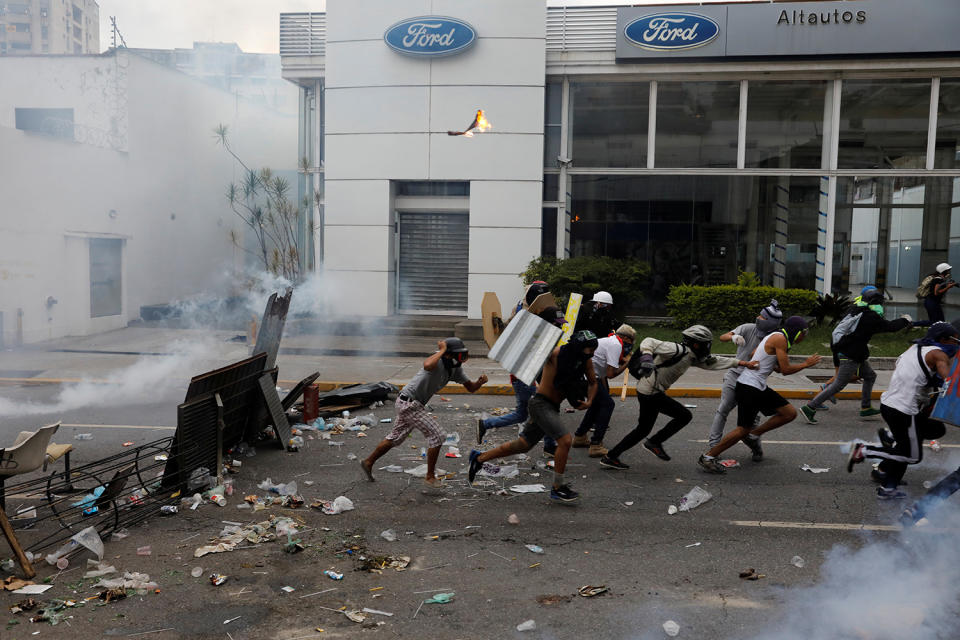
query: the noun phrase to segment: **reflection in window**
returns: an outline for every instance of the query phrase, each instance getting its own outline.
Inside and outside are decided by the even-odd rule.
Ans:
[[[930,87],[929,79],[884,79],[880,80],[844,80],[841,101],[838,166],[842,169],[855,168],[903,169],[925,167]]]
[[[770,168],[821,168],[824,101],[827,83],[820,81],[765,82],[752,80],[749,84],[746,138],[746,166]]]
[[[660,167],[736,167],[737,153],[739,109],[739,82],[662,82],[658,84],[657,105],[657,124],[655,166]]]
[[[960,166],[960,79],[942,79],[940,86],[936,141],[936,150],[934,167],[938,169],[952,169]]]
[[[641,168],[646,166],[649,101],[649,83],[571,83],[571,98],[573,102],[572,126],[572,159],[576,167],[620,167]]]
[[[562,84],[558,82],[548,82],[545,88],[545,119],[544,142],[544,167],[552,168],[557,166],[557,159],[560,153],[561,143]]]

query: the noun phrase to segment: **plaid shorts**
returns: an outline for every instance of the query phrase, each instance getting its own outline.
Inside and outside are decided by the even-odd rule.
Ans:
[[[446,437],[441,431],[440,427],[436,420],[428,413],[420,402],[415,400],[407,400],[402,397],[398,397],[395,403],[397,415],[394,428],[386,437],[387,440],[400,442],[409,435],[415,427],[426,436],[429,447],[441,447]]]

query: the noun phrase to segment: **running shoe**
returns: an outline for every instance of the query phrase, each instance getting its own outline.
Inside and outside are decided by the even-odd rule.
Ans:
[[[754,438],[748,437],[743,439],[743,441],[750,449],[752,453],[752,460],[755,462],[760,462],[763,458],[763,451],[759,437]]]
[[[697,462],[701,468],[708,472],[716,474],[724,474],[726,470],[718,461],[716,458],[708,458],[704,455],[701,455]]]
[[[817,424],[818,422],[816,415],[816,410],[812,408],[808,405],[805,405],[800,408],[800,411],[806,421],[810,424]]]
[[[568,486],[565,484],[559,487],[552,487],[550,495],[551,499],[564,502],[573,502],[579,498],[579,494]]]
[[[621,462],[617,459],[611,458],[608,456],[603,456],[599,461],[601,466],[617,470],[626,470],[630,468],[629,465],[625,464]]]
[[[872,469],[870,475],[871,480],[872,480],[878,484],[883,484],[887,479],[887,474],[884,472],[877,469]]]
[[[670,461],[671,457],[667,454],[661,445],[653,443],[647,438],[643,443],[643,447],[658,458],[664,461]]]
[[[476,438],[478,445],[482,444],[487,428],[484,425],[484,421],[481,417],[477,419]]]
[[[828,401],[835,405],[837,404],[837,400],[835,396],[829,396]],[[826,389],[827,385],[825,384],[821,384],[819,388],[821,392]]]
[[[870,417],[881,414],[881,411],[872,407],[861,408],[859,413],[860,417]]]
[[[590,445],[590,441],[589,436],[585,435],[575,435],[573,439],[572,446],[574,448],[585,448]]]
[[[903,511],[899,517],[899,522],[904,529],[913,527],[918,519],[917,514],[914,508],[908,507]]]
[[[852,472],[855,465],[864,461],[865,457],[863,451],[865,445],[861,442],[852,443],[850,452],[848,456],[847,465],[848,474]]]
[[[829,411],[829,407],[825,405],[821,405],[820,407],[815,410],[819,412],[824,411]]]
[[[608,449],[607,449],[600,443],[591,443],[588,452],[588,457],[595,458],[603,457],[608,453]]]
[[[481,452],[477,450],[472,450],[469,456],[468,481],[472,484],[479,470],[482,469],[483,463],[479,459]]]
[[[887,488],[882,486],[877,488],[877,495],[878,499],[885,500],[902,499],[908,496],[906,493],[896,488]]]

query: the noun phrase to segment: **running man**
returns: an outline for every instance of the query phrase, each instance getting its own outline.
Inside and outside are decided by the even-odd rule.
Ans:
[[[723,342],[733,342],[737,347],[736,358],[745,361],[751,359],[758,345],[763,338],[780,328],[782,316],[777,300],[773,299],[758,315],[755,322],[742,324],[718,338]],[[716,446],[721,440],[728,415],[736,405],[735,389],[737,380],[743,371],[742,367],[728,369],[724,376],[720,402],[710,429],[708,441],[710,447]]]
[[[907,496],[898,487],[909,465],[920,463],[922,456],[922,444],[928,421],[929,411],[932,407],[931,394],[936,392],[950,372],[950,359],[956,355],[958,347],[958,331],[949,323],[937,322],[930,327],[925,335],[898,357],[888,388],[881,396],[881,414],[895,440],[876,445],[853,441],[846,469],[851,473],[854,466],[868,457],[881,459],[882,483],[876,490],[879,499],[897,499]]]
[[[729,433],[716,445],[700,456],[697,463],[706,471],[719,474],[725,473],[726,469],[718,462],[717,457],[739,441],[743,441],[753,452],[753,460],[759,462],[764,456],[759,438],[763,434],[791,422],[796,418],[797,411],[788,401],[767,385],[767,380],[776,367],[782,375],[790,375],[818,364],[822,358],[818,355],[812,355],[799,365],[790,365],[788,353],[791,348],[802,341],[806,335],[808,326],[805,320],[798,316],[792,316],[786,320],[784,328],[765,337],[758,346],[753,358],[759,365],[754,369],[745,371],[739,376],[735,389],[738,411],[737,427]],[[771,416],[759,426],[753,427],[758,411]]]
[[[428,439],[426,485],[437,488],[443,485],[435,476],[435,467],[445,436],[436,420],[425,408],[431,397],[451,380],[461,383],[471,394],[481,388],[489,379],[484,373],[475,381],[470,380],[461,366],[469,357],[468,350],[460,338],[451,337],[438,342],[438,351],[424,361],[421,369],[401,391],[396,401],[396,417],[393,430],[382,440],[368,457],[359,461],[369,481],[373,481],[373,464],[395,446],[399,444],[416,428],[424,434]]]
[[[564,473],[572,440],[564,425],[560,415],[560,404],[567,398],[576,409],[588,410],[597,392],[597,382],[591,359],[598,344],[596,336],[590,331],[579,331],[573,335],[569,343],[563,346],[554,348],[543,367],[536,395],[528,403],[529,419],[517,439],[485,452],[474,450],[470,453],[468,479],[471,484],[485,462],[499,458],[527,452],[546,435],[552,436],[557,442],[551,499],[571,503],[580,496],[565,480]]]
[[[666,390],[692,366],[709,370],[729,369],[735,367],[755,368],[758,364],[730,357],[714,356],[710,354],[712,334],[706,326],[694,325],[682,331],[682,343],[663,341],[648,337],[640,343],[639,367],[632,368],[638,377],[637,396],[639,403],[638,425],[599,461],[602,466],[618,470],[628,469],[629,465],[620,462],[620,455],[643,440],[643,447],[661,460],[669,461],[670,457],[663,448],[664,442],[679,431],[691,421],[693,415],[683,404],[666,395]],[[647,438],[661,412],[671,418],[657,433]]]

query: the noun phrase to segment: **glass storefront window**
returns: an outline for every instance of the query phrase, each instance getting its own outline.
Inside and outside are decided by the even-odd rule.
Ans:
[[[544,207],[542,210],[541,245],[541,256],[556,256],[556,237],[558,213],[556,207]]]
[[[572,117],[572,141],[571,157],[575,167],[606,167],[641,168],[646,166],[649,101],[649,83],[578,83],[571,83]]]
[[[557,166],[557,158],[560,152],[561,140],[562,83],[557,82],[548,82],[545,88],[545,119],[544,142],[544,167],[552,168]]]
[[[737,176],[573,176],[572,185],[571,254],[637,258],[649,262],[653,273],[643,312],[662,313],[669,285],[694,282],[709,285],[735,283],[739,270],[756,272],[765,284],[772,284],[776,275],[784,277],[788,287],[810,288],[814,284],[819,196],[819,177]],[[774,262],[775,220],[779,207],[786,207],[785,226],[787,237],[784,265]]]
[[[657,103],[657,123],[655,165],[659,167],[735,167],[737,158],[740,82],[659,82],[658,86]]]
[[[938,169],[952,169],[960,167],[960,79],[953,79],[945,78],[941,80],[940,86],[934,167]]]
[[[747,167],[778,168],[820,168],[822,163],[823,117],[826,83],[822,81],[799,81],[750,81],[748,87],[746,143],[745,158]]]
[[[926,156],[930,87],[930,79],[883,79],[879,80],[843,80],[841,97],[838,165],[840,169],[874,168],[881,169],[924,169]]]

